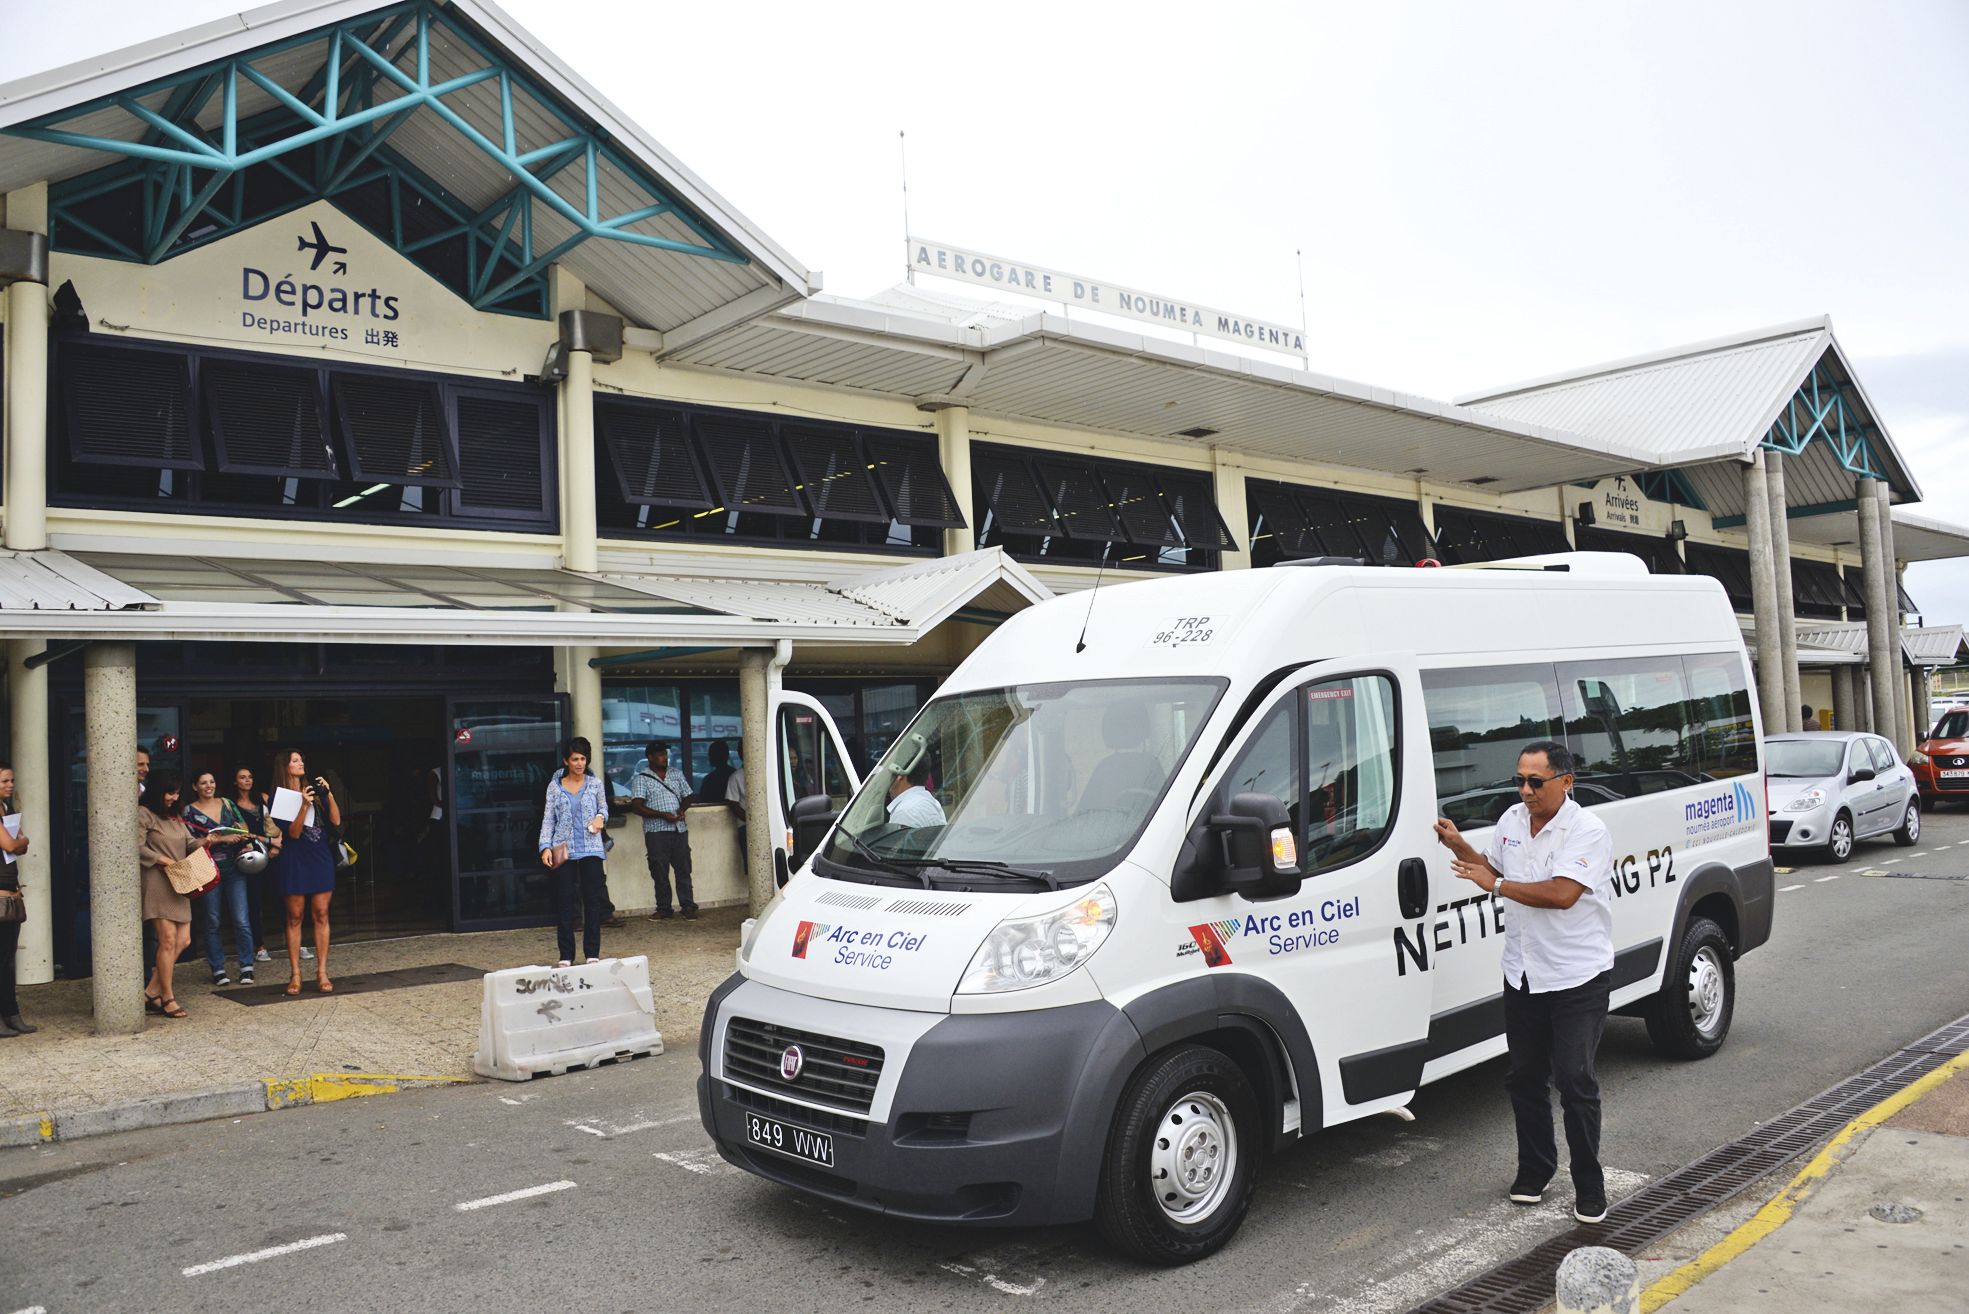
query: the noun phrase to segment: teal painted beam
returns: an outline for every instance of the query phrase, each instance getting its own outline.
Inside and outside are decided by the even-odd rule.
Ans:
[[[1858,506],[1856,498],[1832,502],[1787,507],[1787,519],[1799,519],[1822,515],[1856,511]],[[1713,527],[1719,529],[1731,529],[1743,527],[1747,520],[1743,515],[1716,517],[1712,522]]]
[[[722,647],[662,647],[621,654],[590,658],[588,665],[595,669],[606,669],[630,665],[638,665],[680,657],[693,656],[735,650],[730,645]]]

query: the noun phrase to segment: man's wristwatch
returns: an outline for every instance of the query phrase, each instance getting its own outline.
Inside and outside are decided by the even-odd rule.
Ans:
[[[1494,880],[1491,892],[1495,898],[1503,898],[1502,892],[1502,888],[1506,882],[1502,876],[1498,875]]]

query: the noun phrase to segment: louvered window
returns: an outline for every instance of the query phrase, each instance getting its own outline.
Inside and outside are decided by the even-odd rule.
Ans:
[[[1060,523],[1070,538],[1108,543],[1125,541],[1119,522],[1110,505],[1110,499],[1100,477],[1091,466],[1076,462],[1039,460],[1036,467]]]
[[[1180,543],[1188,547],[1218,550],[1234,549],[1236,544],[1216,505],[1212,479],[1207,474],[1162,470],[1154,474],[1166,507],[1177,528]]]
[[[942,528],[963,526],[965,522],[943,472],[935,445],[929,441],[882,437],[862,433],[863,448],[895,520],[904,525]]]
[[[817,517],[885,524],[890,520],[851,430],[832,426],[784,425],[781,433],[793,458],[805,497]]]
[[[1586,527],[1575,527],[1576,546],[1583,551],[1616,552],[1637,556],[1646,563],[1650,572],[1656,574],[1685,574],[1685,568],[1672,541],[1666,538]]]
[[[1749,555],[1746,550],[1692,542],[1686,545],[1688,568],[1691,573],[1709,575],[1722,583],[1734,609],[1741,613],[1750,613],[1753,608]]]
[[[1183,546],[1184,540],[1159,490],[1155,473],[1144,467],[1113,465],[1101,471],[1101,479],[1107,489],[1115,516],[1119,519],[1125,542],[1156,548]]]
[[[1836,567],[1831,563],[1793,557],[1791,563],[1794,611],[1799,616],[1821,619],[1840,619],[1843,602],[1843,591]]]
[[[1436,555],[1436,550],[1413,501],[1257,480],[1247,480],[1247,502],[1255,513],[1251,524],[1253,564],[1270,564],[1278,560],[1324,556],[1352,557],[1375,565],[1409,565]]]
[[[683,411],[665,407],[597,402],[596,421],[623,499],[632,505],[704,509],[715,504],[692,455],[688,422]]]
[[[72,460],[81,463],[192,471],[204,468],[193,422],[189,364],[183,353],[79,342],[66,344],[61,351],[61,385]]]
[[[458,498],[461,509],[491,515],[537,518],[547,513],[549,483],[545,468],[545,450],[541,435],[547,422],[547,399],[460,390],[454,392],[460,480]]]
[[[973,488],[990,512],[993,530],[1000,534],[1050,536],[1061,532],[1036,476],[1025,459],[1017,455],[979,452],[974,449],[972,463]]]
[[[442,488],[457,488],[442,397],[436,381],[413,378],[398,379],[373,373],[331,373],[334,401],[354,481]]]
[[[699,448],[711,471],[720,502],[728,511],[794,517],[812,514],[796,490],[795,483],[768,421],[745,418],[699,415],[693,425]]]
[[[1294,559],[1324,554],[1317,539],[1312,533],[1309,519],[1293,493],[1281,485],[1249,481],[1247,487],[1247,504],[1255,514],[1250,518],[1254,562],[1261,553],[1273,559]]]
[[[1491,561],[1572,550],[1559,522],[1439,506],[1436,510],[1436,540],[1443,560],[1449,565]]]
[[[319,370],[244,363],[230,360],[203,361],[200,372],[207,422],[212,433],[220,472],[225,474],[268,475],[290,478],[334,479],[340,476],[323,416]]]

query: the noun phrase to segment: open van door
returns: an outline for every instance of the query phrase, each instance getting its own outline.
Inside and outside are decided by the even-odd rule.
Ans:
[[[837,726],[821,703],[808,695],[782,690],[778,696],[771,746],[772,756],[771,817],[776,885],[783,885],[808,854],[796,845],[792,822],[794,806],[801,799],[823,794],[828,800],[828,813],[839,814],[860,787],[860,779]]]
[[[1235,811],[1282,813],[1296,839],[1298,879],[1249,880],[1232,869],[1219,893],[1184,920],[1210,920],[1228,934],[1222,953],[1233,970],[1246,971],[1282,991],[1303,1021],[1319,1065],[1326,1123],[1406,1104],[1419,1085],[1427,1054],[1432,994],[1430,974],[1404,958],[1400,939],[1424,936],[1435,920],[1426,862],[1436,844],[1432,759],[1416,661],[1408,654],[1376,654],[1323,662],[1300,669],[1252,718],[1201,796],[1198,819],[1215,827]]]

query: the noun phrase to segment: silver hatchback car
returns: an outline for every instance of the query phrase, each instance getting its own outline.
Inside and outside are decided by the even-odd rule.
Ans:
[[[1766,782],[1770,821],[1770,838],[1773,849],[1818,849],[1837,864],[1849,859],[1857,840],[1891,835],[1899,845],[1913,845],[1919,838],[1921,822],[1915,777],[1886,739],[1863,732],[1810,732],[1767,737]]]

